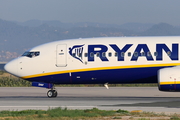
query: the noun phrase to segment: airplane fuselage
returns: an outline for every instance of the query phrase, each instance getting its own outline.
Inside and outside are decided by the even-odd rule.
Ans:
[[[171,67],[180,65],[180,60],[179,56],[180,50],[180,37],[111,37],[107,38],[98,38],[80,39],[62,40],[44,44],[33,48],[26,52],[20,57],[9,62],[5,67],[7,71],[19,77],[29,81],[36,82],[44,83],[61,84],[86,84],[125,83],[157,83],[158,77],[158,71],[166,67]],[[162,79],[159,83],[166,83]],[[168,83],[164,84],[167,85]]]

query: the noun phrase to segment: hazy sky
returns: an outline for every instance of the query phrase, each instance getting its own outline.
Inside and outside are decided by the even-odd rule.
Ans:
[[[43,20],[58,20],[62,22],[96,22],[112,24],[121,24],[129,22],[150,23],[156,23],[165,22],[174,25],[180,25],[180,0],[0,0],[0,19],[8,20],[13,21],[25,21],[34,19]]]

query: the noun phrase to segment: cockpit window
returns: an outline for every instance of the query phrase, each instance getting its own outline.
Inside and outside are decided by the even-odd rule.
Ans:
[[[34,52],[26,52],[21,56],[31,57],[29,58],[35,57],[40,55],[40,52],[38,51]]]

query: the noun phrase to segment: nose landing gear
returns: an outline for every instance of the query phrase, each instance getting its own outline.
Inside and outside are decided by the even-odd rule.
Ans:
[[[47,92],[47,96],[50,98],[54,98],[57,97],[57,93],[58,94],[56,90],[50,90]]]
[[[53,98],[57,97],[58,94],[53,83],[44,83],[36,82],[32,82],[32,86],[37,87],[41,87],[45,88],[50,89],[47,93],[47,95],[49,98]]]
[[[54,84],[51,89],[51,91],[50,89],[47,93],[47,95],[49,98],[53,98],[57,97],[58,94],[56,90],[55,89]]]

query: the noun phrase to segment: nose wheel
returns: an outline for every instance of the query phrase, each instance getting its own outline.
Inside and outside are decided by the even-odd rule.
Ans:
[[[58,94],[56,90],[50,90],[47,92],[47,96],[50,98],[54,98],[57,97]]]

